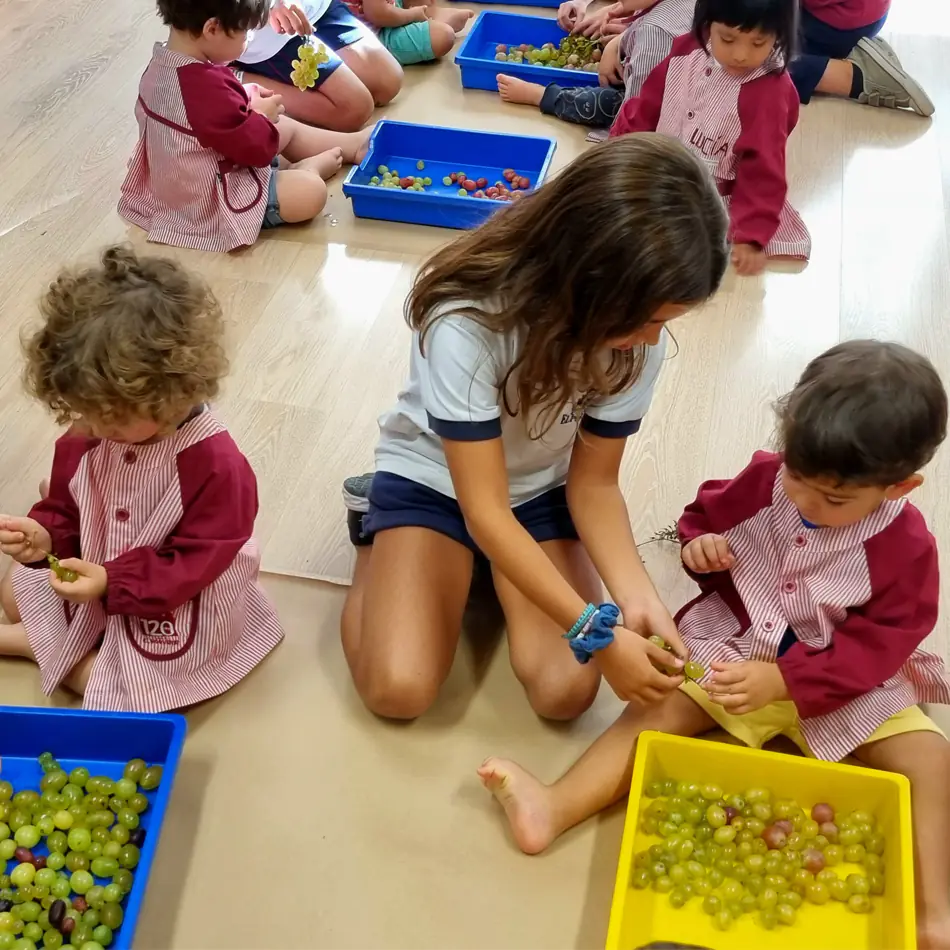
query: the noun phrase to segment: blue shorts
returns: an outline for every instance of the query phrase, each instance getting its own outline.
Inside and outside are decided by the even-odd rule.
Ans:
[[[332,0],[324,15],[313,25],[314,35],[325,45],[329,60],[318,67],[318,74],[313,89],[319,88],[343,62],[336,52],[372,35],[372,31],[363,23],[339,0]],[[297,59],[302,38],[294,36],[290,38],[280,51],[269,59],[256,63],[248,64],[238,61],[232,64],[235,68],[289,85],[293,59]]]
[[[361,535],[365,543],[371,543],[372,536],[382,531],[399,527],[424,527],[449,537],[468,548],[477,555],[482,554],[467,530],[461,508],[456,500],[424,485],[391,473],[376,472],[372,482],[369,511],[364,515]],[[564,486],[560,486],[512,509],[518,521],[537,543],[554,540],[578,540],[578,535],[568,508]]]
[[[279,167],[279,158],[275,157],[271,164],[271,170],[268,187],[267,203],[262,224],[262,230],[275,228],[285,223],[279,212],[279,204],[276,187],[277,179],[277,171]]]

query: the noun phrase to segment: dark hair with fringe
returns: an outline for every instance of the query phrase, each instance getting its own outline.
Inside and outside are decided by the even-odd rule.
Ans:
[[[832,479],[839,484],[884,487],[903,481],[927,465],[947,435],[948,403],[945,387],[930,360],[899,343],[858,340],[838,344],[810,362],[795,388],[777,403],[779,438],[788,469],[800,476]]]
[[[198,36],[203,32],[206,23],[210,20],[217,20],[223,29],[230,33],[260,28],[267,22],[270,8],[270,0],[157,0],[158,11],[164,23],[168,26]]]
[[[454,311],[500,334],[519,328],[525,333],[522,352],[501,383],[505,410],[511,415],[539,410],[537,438],[548,430],[562,407],[579,394],[610,395],[628,388],[642,372],[646,347],[611,352],[610,361],[602,362],[611,342],[645,327],[662,305],[698,305],[716,292],[728,261],[727,220],[717,189],[704,166],[678,141],[652,132],[617,137],[584,153],[548,183],[516,204],[501,209],[482,226],[430,256],[417,276],[406,303],[406,317],[424,351],[427,333],[439,318]],[[511,400],[508,393],[509,380],[517,381]]]
[[[775,50],[781,55],[785,69],[797,53],[799,29],[799,0],[697,0],[693,24],[693,32],[698,42],[705,47],[709,39],[712,23],[719,23],[743,31],[757,30],[775,36]]]

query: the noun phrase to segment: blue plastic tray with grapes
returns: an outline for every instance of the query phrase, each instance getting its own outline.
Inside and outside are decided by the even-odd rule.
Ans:
[[[0,882],[0,950],[58,950],[59,946],[99,950],[127,950],[131,948],[151,866],[185,738],[186,721],[179,715],[148,715],[0,706],[0,855],[5,862]]]

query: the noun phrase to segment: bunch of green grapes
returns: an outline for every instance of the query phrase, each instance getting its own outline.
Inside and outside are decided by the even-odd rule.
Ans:
[[[128,761],[119,780],[93,775],[84,767],[73,768],[68,774],[48,751],[38,758],[44,773],[38,788],[15,791],[10,782],[0,780],[0,851],[5,873],[0,874],[0,950],[56,950],[65,945],[88,950],[103,950],[113,942],[113,934],[123,924],[123,899],[131,891],[145,836],[140,816],[150,807],[146,793],[158,788],[162,778],[162,766],[149,767],[142,758]]]
[[[317,79],[320,65],[329,62],[329,56],[323,44],[318,43],[312,36],[298,48],[298,58],[292,61],[292,70],[290,78],[294,86],[303,91],[313,87]]]
[[[861,810],[838,816],[830,804],[816,803],[807,814],[793,799],[774,800],[768,789],[752,787],[742,794],[725,794],[721,786],[668,779],[651,783],[645,791],[650,803],[641,809],[640,831],[662,840],[635,854],[631,886],[664,894],[675,909],[697,898],[717,929],[728,930],[742,915],[751,914],[764,929],[793,924],[805,904],[818,907],[837,900],[857,915],[872,911],[872,897],[884,895],[885,840],[872,813]]]

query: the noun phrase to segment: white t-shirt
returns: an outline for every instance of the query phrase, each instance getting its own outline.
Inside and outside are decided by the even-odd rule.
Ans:
[[[650,404],[667,343],[664,331],[657,346],[648,348],[641,375],[628,389],[612,396],[587,402],[579,419],[576,405],[564,406],[549,430],[540,438],[529,438],[539,430],[537,417],[510,416],[505,408],[500,387],[505,375],[520,354],[522,333],[497,334],[464,315],[448,314],[435,322],[425,339],[425,356],[419,352],[418,334],[413,334],[409,379],[394,408],[379,418],[380,438],[376,452],[376,470],[405,477],[454,498],[455,493],[442,446],[442,437],[460,441],[478,441],[501,437],[503,442],[512,508],[565,483],[573,444],[580,426],[598,436],[623,438],[636,432]]]
[[[246,49],[240,58],[241,63],[252,64],[262,62],[269,59],[277,53],[290,41],[298,38],[278,33],[268,23],[259,30],[249,31]],[[317,21],[323,16],[330,4],[331,0],[295,0],[305,13],[312,26],[316,27]],[[271,7],[276,6],[284,0],[272,0]]]

